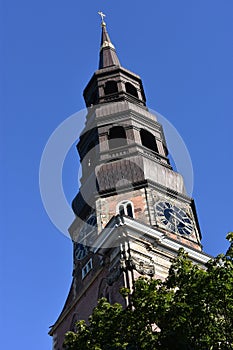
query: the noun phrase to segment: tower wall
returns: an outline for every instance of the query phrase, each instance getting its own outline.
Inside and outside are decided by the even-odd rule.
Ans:
[[[119,302],[124,306],[128,306],[129,300],[123,298],[119,292],[120,287],[126,287],[133,291],[134,282],[139,276],[166,279],[172,258],[176,256],[180,248],[184,248],[193,262],[203,266],[210,259],[202,250],[200,229],[193,199],[187,196],[182,175],[173,170],[169,161],[167,147],[162,125],[157,122],[156,117],[148,111],[143,85],[139,76],[121,66],[106,29],[106,24],[102,21],[102,33],[99,68],[93,75],[84,91],[84,99],[88,108],[85,126],[77,145],[82,167],[81,186],[77,195],[73,200],[72,207],[76,216],[69,229],[70,236],[73,242],[73,280],[67,300],[61,313],[50,332],[54,339],[54,350],[61,350],[65,332],[75,329],[75,322],[82,319],[87,320],[100,297],[106,297],[111,303]]]

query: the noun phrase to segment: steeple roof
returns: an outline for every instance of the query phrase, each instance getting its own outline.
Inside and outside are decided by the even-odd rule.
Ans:
[[[120,62],[117,56],[115,48],[111,41],[108,33],[106,28],[106,24],[103,20],[103,17],[101,25],[102,26],[101,45],[100,50],[99,65],[99,69],[101,69],[112,66],[120,66]]]
[[[98,12],[102,19],[101,26],[102,26],[101,43],[99,58],[99,66],[97,71],[95,72],[85,88],[83,93],[86,105],[88,107],[99,104],[113,102],[126,100],[138,105],[146,106],[146,99],[141,79],[139,76],[128,70],[122,67],[118,58],[115,48],[110,39],[104,20],[105,15],[101,12]]]

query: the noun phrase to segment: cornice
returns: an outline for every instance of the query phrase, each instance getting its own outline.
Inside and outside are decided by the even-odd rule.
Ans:
[[[107,227],[102,231],[97,239],[94,243],[95,247],[93,250],[94,253],[97,253],[99,249],[106,248],[110,248],[118,245],[123,236],[122,233],[126,232],[134,239],[139,237],[142,239],[148,239],[153,242],[155,239],[158,246],[159,246],[173,252],[177,254],[180,248],[184,248],[187,253],[191,259],[199,263],[204,264],[211,258],[211,256],[201,251],[191,248],[183,243],[179,243],[174,239],[167,237],[165,233],[158,230],[157,228],[149,226],[136,220],[125,217],[120,217],[119,215],[111,219],[112,223],[111,227]],[[114,231],[118,231],[116,232],[113,234]],[[118,229],[121,228],[121,230]]]

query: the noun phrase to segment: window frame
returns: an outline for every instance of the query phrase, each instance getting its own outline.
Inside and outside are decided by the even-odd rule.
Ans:
[[[133,218],[135,218],[134,209],[134,205],[132,201],[128,200],[125,200],[121,201],[121,202],[117,204],[116,210],[116,214],[123,215]],[[127,206],[130,205],[131,207],[132,212],[132,216],[128,215],[128,211]],[[122,206],[124,210],[124,214],[122,214],[120,213],[120,209]]]
[[[93,263],[92,258],[90,258],[87,263],[83,266],[82,271],[82,280],[84,279],[93,268]]]

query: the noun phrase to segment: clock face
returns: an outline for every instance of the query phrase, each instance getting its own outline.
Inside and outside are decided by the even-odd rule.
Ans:
[[[74,256],[76,260],[82,260],[88,253],[89,248],[81,243],[75,243],[74,250]]]
[[[93,213],[87,220],[86,222],[80,230],[77,243],[75,241],[74,248],[74,255],[75,259],[80,260],[81,260],[88,254],[89,248],[91,245],[97,222],[96,217]]]
[[[188,235],[192,233],[193,229],[193,225],[189,217],[185,211],[177,206],[172,204],[168,202],[158,202],[156,205],[156,211],[159,221],[164,225],[171,231],[181,233],[179,234],[184,234]]]
[[[91,215],[90,215],[83,226],[80,231],[79,239],[80,243],[84,243],[89,246],[93,245],[92,244],[93,239],[95,235],[96,230],[97,222],[96,216],[93,214]]]

